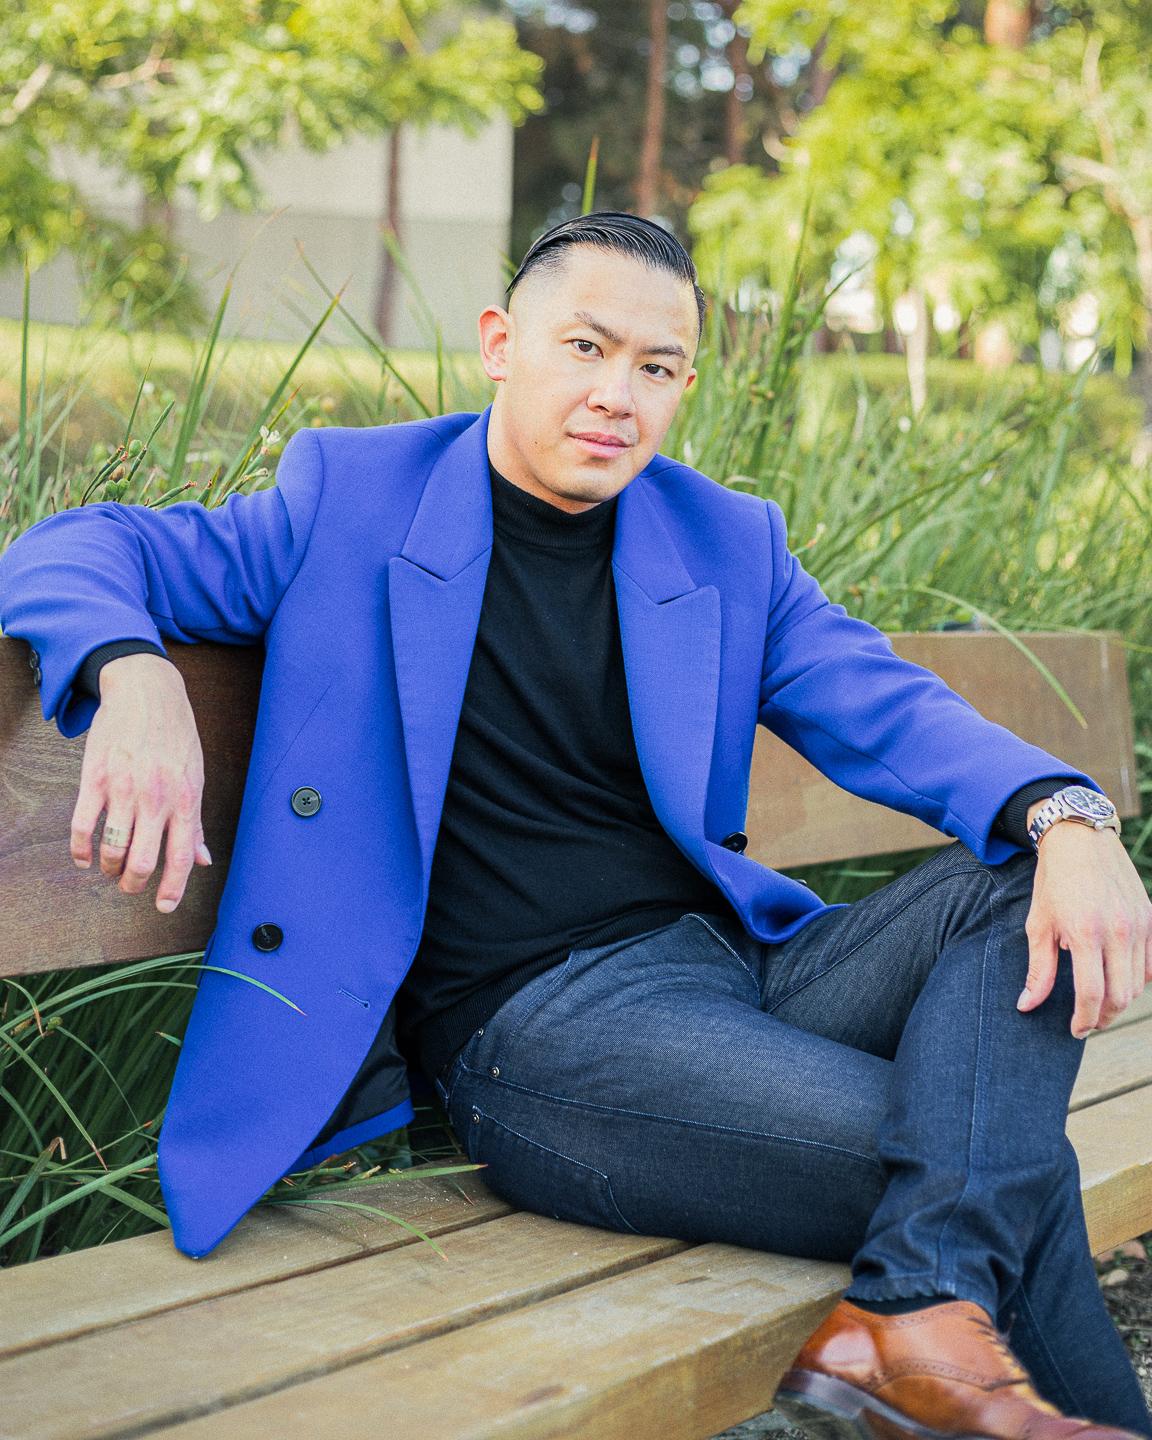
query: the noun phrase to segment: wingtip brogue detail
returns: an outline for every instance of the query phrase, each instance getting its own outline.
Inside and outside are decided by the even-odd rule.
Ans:
[[[945,1301],[907,1313],[883,1314],[863,1309],[843,1297],[803,1346],[780,1381],[774,1404],[786,1418],[817,1440],[1074,1440],[1143,1440],[1134,1433],[1065,1414],[1037,1392],[1031,1379],[984,1308],[969,1300]]]

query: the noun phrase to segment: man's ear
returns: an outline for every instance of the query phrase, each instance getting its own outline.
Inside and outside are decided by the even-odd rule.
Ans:
[[[495,381],[506,379],[506,353],[512,322],[509,312],[496,305],[490,305],[478,316],[478,324],[482,362],[488,378]]]

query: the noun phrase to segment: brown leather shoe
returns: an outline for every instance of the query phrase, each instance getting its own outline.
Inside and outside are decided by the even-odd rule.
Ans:
[[[983,1440],[1143,1440],[1134,1432],[1066,1415],[1040,1395],[985,1309],[971,1300],[951,1300],[906,1313],[884,1314],[868,1311],[843,1298],[805,1344],[781,1380],[773,1405],[791,1422],[818,1440]]]

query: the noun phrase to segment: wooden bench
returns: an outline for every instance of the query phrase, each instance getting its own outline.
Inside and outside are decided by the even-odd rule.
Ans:
[[[512,1210],[483,1185],[482,1170],[425,1179],[423,1166],[386,1186],[386,1208],[436,1241],[442,1255],[397,1224],[350,1210],[256,1207],[210,1255],[196,1263],[176,1251],[166,1230],[12,1268],[0,1274],[0,1435],[29,1440],[99,1436],[254,1437],[446,1437],[698,1440],[769,1408],[781,1372],[851,1279],[847,1266],[724,1245],[620,1234]],[[97,871],[77,871],[68,856],[68,832],[85,740],[65,741],[42,719],[22,643],[0,639],[0,904],[0,975],[202,950],[212,926],[242,789],[263,652],[215,646],[172,646],[201,728],[206,762],[205,833],[217,864],[193,872],[185,899],[171,917],[154,910],[155,877],[145,896],[130,900]],[[893,635],[898,652],[935,670],[986,715],[1096,777],[1127,817],[1139,813],[1124,651],[1112,635],[1029,634],[1025,641],[1091,722],[1084,726],[1012,641],[990,632]],[[1106,1030],[1089,1036],[1066,1127],[1079,1156],[1091,1244],[1096,1253],[1152,1229],[1152,987]],[[949,842],[938,830],[840,791],[764,730],[753,760],[748,853],[780,869]],[[379,1205],[380,1187],[355,1187]]]

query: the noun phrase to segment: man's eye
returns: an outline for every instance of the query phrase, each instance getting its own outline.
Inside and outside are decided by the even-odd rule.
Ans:
[[[655,362],[648,362],[645,368],[655,368],[671,378],[673,373],[670,368],[659,364]],[[599,348],[595,343],[582,338],[574,338],[569,343],[578,346],[590,346],[593,351]],[[587,355],[589,351],[583,350],[578,353]]]

